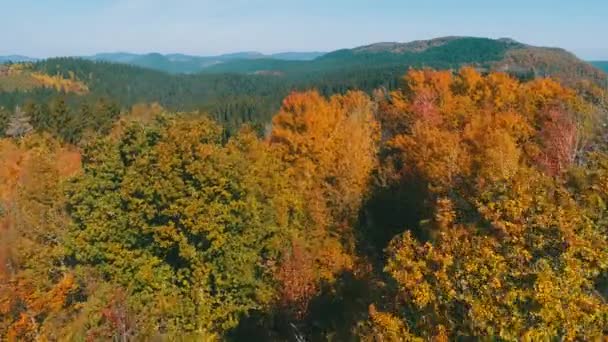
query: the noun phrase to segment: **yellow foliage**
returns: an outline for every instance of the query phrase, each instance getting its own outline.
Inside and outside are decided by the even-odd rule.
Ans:
[[[53,76],[36,72],[32,72],[31,76],[40,83],[42,87],[47,87],[56,89],[58,91],[69,93],[74,93],[80,95],[88,94],[89,90],[86,84],[73,78],[66,79],[59,75]]]
[[[80,95],[86,95],[89,91],[88,86],[83,82],[76,79],[72,72],[69,78],[65,78],[60,75],[48,75],[43,73],[32,71],[32,65],[27,63],[19,63],[7,67],[0,65],[0,90],[9,91],[16,91],[14,90],[27,91],[40,87],[52,88],[60,92],[73,93]]]
[[[373,304],[369,306],[369,313],[371,326],[361,337],[361,341],[372,342],[421,342],[423,339],[411,334],[407,326],[398,318],[388,313],[378,311]]]

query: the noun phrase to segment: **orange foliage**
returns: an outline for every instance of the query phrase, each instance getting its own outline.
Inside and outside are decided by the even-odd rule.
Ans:
[[[291,311],[294,316],[298,318],[302,318],[307,310],[309,300],[313,297],[317,290],[314,262],[313,258],[307,250],[303,248],[302,244],[296,241],[292,241],[291,251],[286,251],[280,266],[275,275],[276,280],[280,283],[280,297],[281,305]]]
[[[40,149],[30,148],[29,144],[36,144],[35,140],[40,137],[33,137],[25,140],[18,144],[9,139],[0,139],[0,201],[6,204],[15,196],[15,192],[18,186],[23,183],[24,178],[29,170],[36,166],[32,164],[32,156],[37,153],[40,153]],[[81,155],[74,147],[68,146],[56,148],[49,157],[54,161],[54,166],[62,180],[75,175],[80,171],[81,159]]]
[[[605,221],[596,221],[605,205],[601,196],[593,199],[600,205],[589,215],[574,199],[576,195],[563,185],[569,171],[585,163],[584,153],[597,130],[601,93],[585,95],[597,104],[550,79],[540,79],[523,83],[500,72],[483,76],[469,67],[456,74],[430,71],[410,71],[405,80],[405,86],[386,97],[380,105],[382,123],[389,127],[386,158],[382,161],[391,179],[399,182],[429,185],[418,199],[425,206],[419,222],[412,222],[411,230],[393,239],[388,249],[389,258],[385,269],[397,283],[399,303],[395,303],[397,316],[370,310],[370,320],[381,336],[389,336],[396,331],[404,337],[408,322],[427,339],[446,340],[466,336],[490,336],[507,340],[546,340],[558,337],[564,340],[592,340],[605,333],[607,307],[604,295],[592,289],[605,278],[608,254]],[[390,121],[396,118],[406,118],[406,124],[396,125]],[[600,192],[601,176],[591,188]]]
[[[564,112],[556,110],[548,112],[548,118],[540,133],[540,137],[543,147],[543,151],[539,158],[539,162],[550,174],[555,175],[559,174],[562,170],[573,162],[575,158],[576,148],[577,129],[576,125],[570,117],[569,119]]]
[[[38,318],[42,315],[61,312],[69,295],[76,287],[74,279],[70,272],[55,266],[55,257],[61,253],[61,236],[67,227],[62,211],[63,197],[59,187],[62,181],[80,171],[80,154],[73,148],[61,145],[52,139],[35,135],[31,135],[17,142],[6,139],[0,141],[0,204],[4,210],[0,218],[0,265],[0,314],[5,317],[0,322],[0,327],[7,328],[9,340],[35,339],[40,328]],[[11,317],[20,317],[12,322]]]
[[[595,109],[586,103],[571,90],[550,79],[539,79],[524,84],[503,73],[492,73],[484,77],[472,68],[463,68],[459,73],[411,70],[406,77],[404,88],[393,92],[379,105],[383,127],[388,127],[391,140],[387,146],[402,152],[401,157],[404,170],[417,175],[428,181],[432,190],[442,192],[456,186],[458,181],[473,175],[478,184],[507,179],[514,175],[522,162],[536,163],[550,174],[555,175],[573,162],[577,154],[586,144],[596,116]],[[405,125],[395,125],[392,120],[404,120]]]
[[[338,272],[353,267],[354,234],[350,229],[368,189],[371,172],[376,166],[376,156],[379,137],[379,128],[374,118],[374,106],[368,96],[361,92],[350,92],[344,95],[337,95],[327,100],[314,91],[302,93],[293,93],[285,99],[279,113],[274,117],[272,131],[269,139],[272,146],[280,150],[284,160],[291,166],[289,171],[296,192],[304,195],[307,214],[312,221],[302,234],[301,241],[305,241],[306,246],[295,245],[290,258],[285,259],[278,277],[280,283],[292,278],[285,275],[289,271],[295,273],[294,264],[299,264],[302,279],[289,280],[296,283],[283,284],[283,288],[290,294],[285,296],[299,302],[310,297],[309,292],[316,288],[314,284],[322,280],[332,281]],[[303,258],[309,254],[314,261],[314,272],[310,275],[307,263],[299,262],[293,258]],[[315,283],[310,283],[310,278],[313,274]]]
[[[319,225],[336,225],[344,224],[358,207],[366,190],[370,174],[376,163],[376,154],[379,137],[379,128],[373,117],[373,105],[368,97],[360,92],[351,92],[344,95],[335,95],[328,102],[316,92],[293,93],[285,99],[281,110],[274,118],[270,142],[285,149],[284,159],[292,164],[305,192],[322,198],[311,198],[311,206],[317,211],[325,211],[328,207],[335,208],[332,216],[333,222],[323,222],[324,213],[319,215]]]

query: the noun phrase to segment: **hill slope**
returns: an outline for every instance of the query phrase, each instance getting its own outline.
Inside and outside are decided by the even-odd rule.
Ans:
[[[10,62],[16,63],[27,62],[33,62],[37,60],[36,58],[26,57],[28,56],[16,55],[9,55],[7,56],[0,56],[0,64],[2,64]]]

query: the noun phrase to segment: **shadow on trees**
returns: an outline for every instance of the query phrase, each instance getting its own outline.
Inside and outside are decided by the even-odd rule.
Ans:
[[[400,182],[381,187],[376,187],[363,206],[360,215],[359,224],[357,225],[358,245],[359,253],[382,265],[384,264],[385,249],[393,238],[409,229],[421,242],[429,239],[428,232],[420,227],[421,221],[432,216],[429,201],[429,196],[426,183],[415,178],[411,178]]]
[[[377,187],[361,209],[359,221],[355,228],[358,239],[357,244],[358,253],[372,263],[373,269],[363,275],[346,272],[341,273],[334,284],[324,284],[316,297],[311,300],[307,315],[299,320],[277,306],[266,312],[256,312],[241,320],[239,326],[229,334],[229,341],[298,341],[298,335],[307,341],[357,341],[356,331],[358,323],[368,319],[369,304],[382,303],[390,287],[390,280],[386,278],[382,270],[385,261],[384,252],[393,237],[404,232],[407,228],[411,229],[415,236],[423,241],[429,239],[424,230],[420,228],[420,221],[429,217],[428,193],[426,184],[415,180],[411,180],[385,187]]]
[[[343,272],[337,278],[336,282],[332,284],[324,284],[316,297],[311,300],[308,312],[305,317],[298,319],[279,308],[274,308],[267,312],[257,312],[241,320],[240,325],[229,334],[229,341],[326,341],[330,340],[339,341],[356,341],[356,329],[358,322],[368,320],[368,307],[379,298],[381,291],[371,277],[358,277],[351,272]]]
[[[360,278],[351,272],[343,272],[338,278],[337,282],[331,286],[325,286],[319,295],[311,302],[308,315],[305,320],[305,330],[310,341],[325,341],[329,340],[340,341],[357,341],[355,331],[358,323],[368,319],[368,308],[381,294],[371,274]]]

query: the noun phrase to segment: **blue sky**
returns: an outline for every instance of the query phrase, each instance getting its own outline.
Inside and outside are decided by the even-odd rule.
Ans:
[[[38,57],[76,55],[118,51],[171,53],[176,52],[204,55],[241,51],[259,51],[267,53],[285,51],[327,51],[382,41],[407,41],[449,35],[481,36],[494,38],[509,37],[530,44],[563,47],[586,59],[608,59],[608,0],[405,0],[115,0],[0,0],[0,55],[21,54]]]

